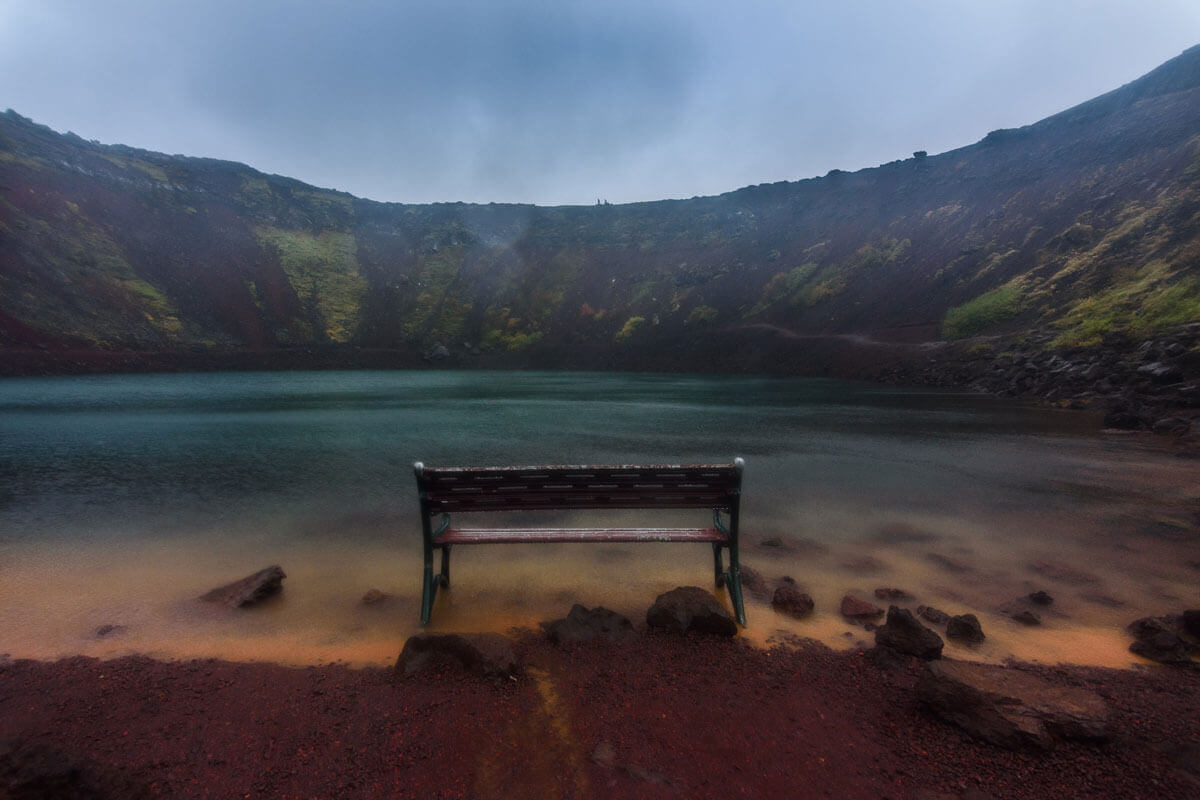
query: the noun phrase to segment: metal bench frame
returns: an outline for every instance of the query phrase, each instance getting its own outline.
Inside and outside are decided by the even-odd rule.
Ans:
[[[413,464],[419,495],[424,559],[421,624],[428,624],[438,588],[449,586],[451,548],[461,544],[588,542],[676,542],[709,543],[712,547],[716,585],[726,587],[739,624],[746,625],[738,551],[740,500],[744,460],[738,457],[730,464],[660,465],[480,467],[430,468],[419,462]],[[460,528],[451,526],[451,513],[605,509],[712,509],[712,528]],[[440,573],[434,578],[434,550],[441,550]],[[723,567],[722,549],[729,551],[729,569]]]

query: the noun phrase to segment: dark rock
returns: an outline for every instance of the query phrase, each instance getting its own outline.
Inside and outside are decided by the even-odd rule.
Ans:
[[[1192,662],[1192,656],[1196,651],[1196,647],[1185,640],[1177,634],[1168,630],[1162,630],[1136,640],[1129,646],[1130,651],[1140,656],[1159,663],[1168,664],[1180,664]]]
[[[1193,654],[1197,653],[1200,649],[1195,643],[1188,639],[1195,635],[1188,630],[1188,620],[1194,620],[1196,613],[1190,611],[1180,615],[1167,615],[1160,617],[1147,617],[1136,620],[1128,625],[1127,629],[1135,638],[1129,649],[1137,655],[1163,664],[1179,664],[1191,662]]]
[[[371,588],[366,591],[361,599],[361,604],[369,606],[376,606],[382,604],[391,599],[393,595],[384,592],[375,588]]]
[[[1053,597],[1043,590],[1038,590],[1028,595],[1027,599],[1036,605],[1043,606],[1049,606],[1054,602]]]
[[[973,736],[1006,748],[1016,750],[1045,749],[1052,747],[1056,739],[1100,740],[1107,737],[1109,711],[1103,700],[1093,692],[1079,688],[1054,686],[1035,676],[1005,667],[967,662],[937,661],[928,663],[917,684],[918,699],[939,717],[964,729]]]
[[[1041,616],[1030,610],[1026,609],[1009,613],[1010,618],[1017,622],[1027,626],[1037,626],[1042,624]]]
[[[948,614],[934,607],[926,606],[919,606],[917,610],[918,616],[934,624],[946,624],[950,618]]]
[[[1161,384],[1177,383],[1183,380],[1183,375],[1177,366],[1162,362],[1153,362],[1139,367],[1137,371],[1138,375],[1148,377],[1156,383]]]
[[[892,605],[888,608],[886,624],[875,631],[875,640],[878,647],[886,647],[904,654],[927,660],[940,658],[944,643],[938,634],[922,625],[917,621],[909,610]]]
[[[1163,617],[1144,617],[1133,621],[1126,626],[1126,630],[1137,639],[1144,639],[1163,631],[1174,631],[1176,626],[1173,618],[1165,616]]]
[[[520,669],[511,641],[499,634],[490,633],[456,634],[435,634],[423,633],[412,636],[406,641],[395,666],[396,671],[408,677],[426,670],[450,667],[458,667],[485,677],[514,677]]]
[[[659,596],[647,613],[647,624],[652,628],[658,628],[675,633],[697,632],[731,637],[737,633],[737,624],[711,593],[699,587],[679,587]]]
[[[877,599],[893,601],[900,601],[912,599],[912,595],[905,591],[898,588],[882,587],[874,589],[874,595]]]
[[[231,608],[240,608],[258,603],[281,592],[282,588],[282,580],[287,576],[280,567],[276,565],[264,569],[240,580],[212,590],[200,597],[201,600],[218,604]]]
[[[840,606],[840,613],[847,618],[856,619],[875,619],[884,615],[884,610],[873,604],[848,594],[843,597]]]
[[[984,641],[985,637],[980,624],[976,616],[970,613],[952,617],[948,620],[946,634],[948,638],[973,643],[978,643]]]
[[[894,671],[904,669],[911,661],[911,656],[889,647],[877,645],[866,651],[867,660],[873,665],[881,670]]]
[[[1200,639],[1200,609],[1186,610],[1181,614],[1183,628],[1187,633],[1196,638]]]
[[[574,604],[566,618],[545,623],[543,627],[549,639],[556,644],[581,643],[599,639],[612,642],[620,642],[629,641],[637,637],[631,621],[623,615],[602,607],[588,609],[579,604]]]
[[[776,610],[798,619],[802,619],[812,615],[814,608],[814,602],[810,595],[800,591],[794,584],[782,583],[775,590],[771,603]]]

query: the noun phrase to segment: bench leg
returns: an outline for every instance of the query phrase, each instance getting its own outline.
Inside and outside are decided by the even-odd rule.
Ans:
[[[441,549],[441,561],[440,584],[442,588],[448,588],[450,581],[450,561],[451,545],[443,545]]]
[[[726,582],[727,587],[738,623],[743,627],[747,625],[743,600],[740,573],[738,566],[731,566]]]
[[[740,563],[737,548],[736,538],[730,548],[730,568],[726,575],[726,583],[738,623],[745,628],[746,622],[740,573]]]
[[[714,542],[712,545],[714,559],[715,581],[716,586],[720,587],[724,585],[724,573],[722,557],[722,545]]]
[[[431,554],[427,554],[423,570],[423,580],[421,614],[421,624],[424,625],[429,622],[431,615],[433,603],[437,589],[437,584],[433,581],[432,558]]]

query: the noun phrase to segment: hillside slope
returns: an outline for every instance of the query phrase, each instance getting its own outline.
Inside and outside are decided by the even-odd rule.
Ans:
[[[155,364],[230,363],[257,353],[259,364],[363,363],[366,353],[387,353],[378,363],[417,363],[424,357],[465,364],[837,372],[846,354],[818,348],[817,341],[884,346],[1037,330],[1044,347],[1093,347],[1118,333],[1139,339],[1200,318],[1200,52],[1196,47],[1122,88],[1024,128],[994,131],[972,146],[853,172],[745,188],[716,197],[595,207],[377,203],[256,171],[243,165],[104,145],[51,131],[11,111],[0,116],[0,345],[12,372],[49,368],[95,368],[82,354],[157,354]]]

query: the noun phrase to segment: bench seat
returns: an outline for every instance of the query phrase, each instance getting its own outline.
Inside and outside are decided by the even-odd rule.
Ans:
[[[715,527],[701,528],[616,528],[610,529],[588,528],[552,529],[536,528],[527,529],[511,528],[474,528],[462,529],[450,527],[437,537],[437,541],[442,544],[554,543],[586,543],[690,542],[705,543],[727,543],[728,537]]]

